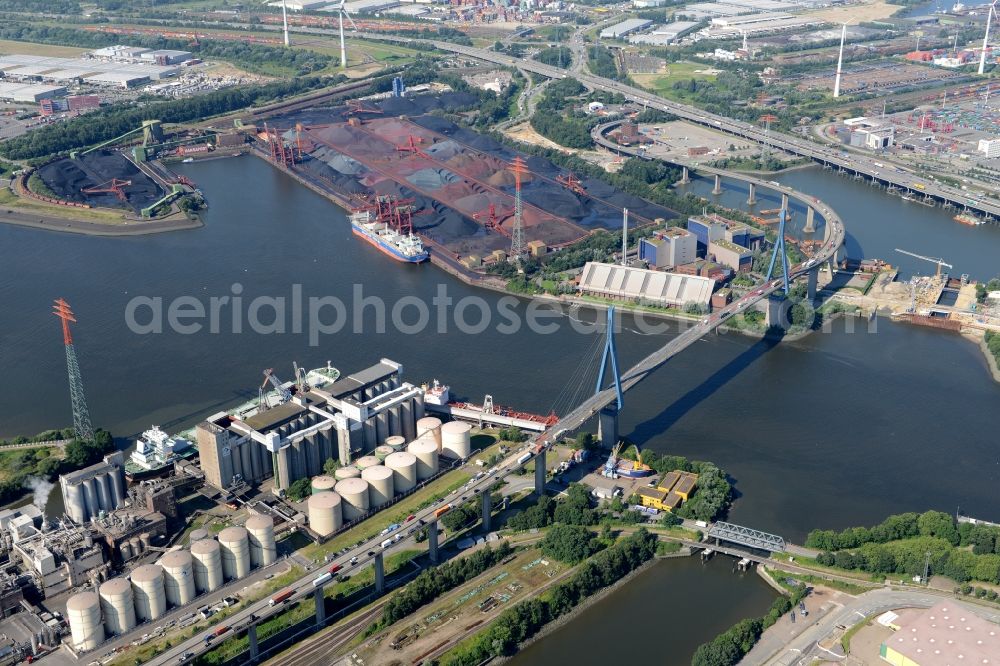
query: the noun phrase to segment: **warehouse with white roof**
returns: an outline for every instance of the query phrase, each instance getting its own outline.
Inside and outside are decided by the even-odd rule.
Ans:
[[[707,308],[715,287],[715,279],[597,262],[588,262],[583,269],[578,287],[580,293],[618,300],[641,301],[667,307],[681,307],[689,303],[696,303]]]

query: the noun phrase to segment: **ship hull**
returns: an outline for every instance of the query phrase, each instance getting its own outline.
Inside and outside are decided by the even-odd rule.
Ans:
[[[352,230],[355,235],[363,239],[383,253],[398,261],[405,263],[420,263],[429,259],[429,254],[425,251],[412,257],[404,255],[395,248],[378,240],[367,233],[357,226],[352,224]]]

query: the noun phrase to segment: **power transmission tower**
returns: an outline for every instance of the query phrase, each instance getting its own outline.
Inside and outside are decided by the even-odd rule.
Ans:
[[[77,359],[70,329],[69,322],[76,323],[75,317],[68,303],[64,299],[60,298],[55,301],[53,314],[62,320],[62,326],[73,415],[74,430],[77,438],[91,441],[94,437],[94,433],[83,389],[82,378]]]
[[[512,163],[512,170],[515,176],[515,218],[511,236],[511,243],[510,258],[516,261],[521,259],[526,251],[523,227],[523,211],[521,191],[522,177],[527,171],[526,165],[522,158],[516,157]]]

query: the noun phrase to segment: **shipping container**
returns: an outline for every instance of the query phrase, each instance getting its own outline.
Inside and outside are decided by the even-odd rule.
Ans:
[[[446,504],[446,505],[438,509],[434,513],[435,517],[438,518],[448,512],[452,508],[450,504]]]
[[[526,453],[517,458],[517,464],[521,465],[522,464],[526,463],[532,457],[532,453]]]
[[[336,573],[342,569],[342,565],[336,564],[332,566],[328,569],[328,570],[331,575]]]
[[[391,538],[383,541],[380,545],[382,549],[385,549],[392,545],[393,541]]]
[[[287,601],[292,595],[294,591],[290,589],[281,592],[275,595],[270,599],[269,604],[271,606]]]
[[[332,580],[333,576],[331,573],[327,572],[317,577],[313,582],[313,587],[318,587]]]

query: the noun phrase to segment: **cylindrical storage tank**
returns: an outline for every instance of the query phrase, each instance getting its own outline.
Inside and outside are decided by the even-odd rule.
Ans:
[[[339,530],[343,525],[342,502],[341,496],[335,492],[324,491],[310,496],[308,500],[308,516],[311,529],[321,536],[327,536]]]
[[[212,539],[202,539],[191,544],[190,550],[192,555],[196,590],[200,593],[213,591],[223,584],[223,573],[220,544]]]
[[[192,544],[196,541],[212,538],[207,529],[199,528],[194,530],[190,534],[188,544]]]
[[[143,547],[141,542],[139,538],[135,537],[129,540],[132,551],[133,557],[138,557],[143,551]]]
[[[417,483],[417,458],[412,454],[401,450],[386,457],[385,466],[393,471],[393,482],[395,493],[404,493],[414,488]]]
[[[104,617],[105,627],[108,633],[119,635],[129,632],[136,626],[136,618],[132,588],[130,582],[124,578],[114,578],[103,583],[99,589],[101,611]]]
[[[335,477],[327,475],[321,475],[313,478],[311,482],[311,493],[314,494],[319,492],[332,491],[336,484],[337,480]]]
[[[175,550],[167,553],[160,559],[159,564],[163,568],[165,597],[170,607],[178,607],[191,602],[196,597],[193,558],[188,550]]]
[[[384,445],[377,447],[374,451],[374,455],[380,462],[384,463],[385,458],[395,450],[390,446]]]
[[[254,515],[248,519],[245,526],[249,535],[250,553],[251,566],[255,567],[271,565],[276,559],[276,547],[273,518],[265,515]],[[324,477],[332,480],[331,477]]]
[[[132,550],[130,545],[127,540],[123,540],[119,545],[119,551],[122,561],[126,561],[132,558]]]
[[[362,479],[368,483],[368,489],[369,505],[374,508],[388,503],[394,496],[393,471],[383,465],[376,465],[378,466],[368,467],[362,471]]]
[[[345,522],[353,521],[367,513],[369,508],[368,484],[365,480],[358,478],[341,480],[336,487],[336,492],[341,496],[343,518]]]
[[[226,580],[232,580],[242,578],[248,575],[251,570],[249,536],[248,531],[242,527],[229,527],[219,533],[218,540],[221,550],[223,574]]]
[[[416,423],[416,434],[418,439],[427,434],[431,434],[439,452],[441,451],[442,443],[442,436],[441,431],[442,423],[440,419],[428,416],[419,419]]]
[[[399,435],[387,437],[385,441],[385,445],[390,447],[394,451],[405,451],[406,441],[404,437]]]
[[[336,469],[334,475],[335,479],[339,481],[344,479],[353,478],[360,478],[360,471],[355,465],[349,465]]]
[[[166,602],[163,567],[153,564],[139,566],[133,570],[131,576],[132,589],[135,607],[136,619],[140,622],[155,620],[162,616],[166,611]]]
[[[101,605],[97,594],[90,592],[82,592],[72,596],[67,600],[66,614],[70,627],[73,646],[77,649],[84,651],[94,649],[104,642],[105,636],[105,631],[101,618]]]
[[[469,457],[471,453],[471,434],[472,426],[467,423],[459,421],[452,421],[443,425],[441,429],[442,439],[442,453],[452,458],[465,459]]]
[[[355,465],[358,469],[362,471],[366,468],[381,464],[381,462],[378,458],[372,455],[362,457],[355,461]]]
[[[438,472],[438,448],[434,441],[430,439],[419,439],[410,443],[408,447],[408,452],[414,455],[416,459],[416,468],[418,481],[422,481],[431,477]]]

